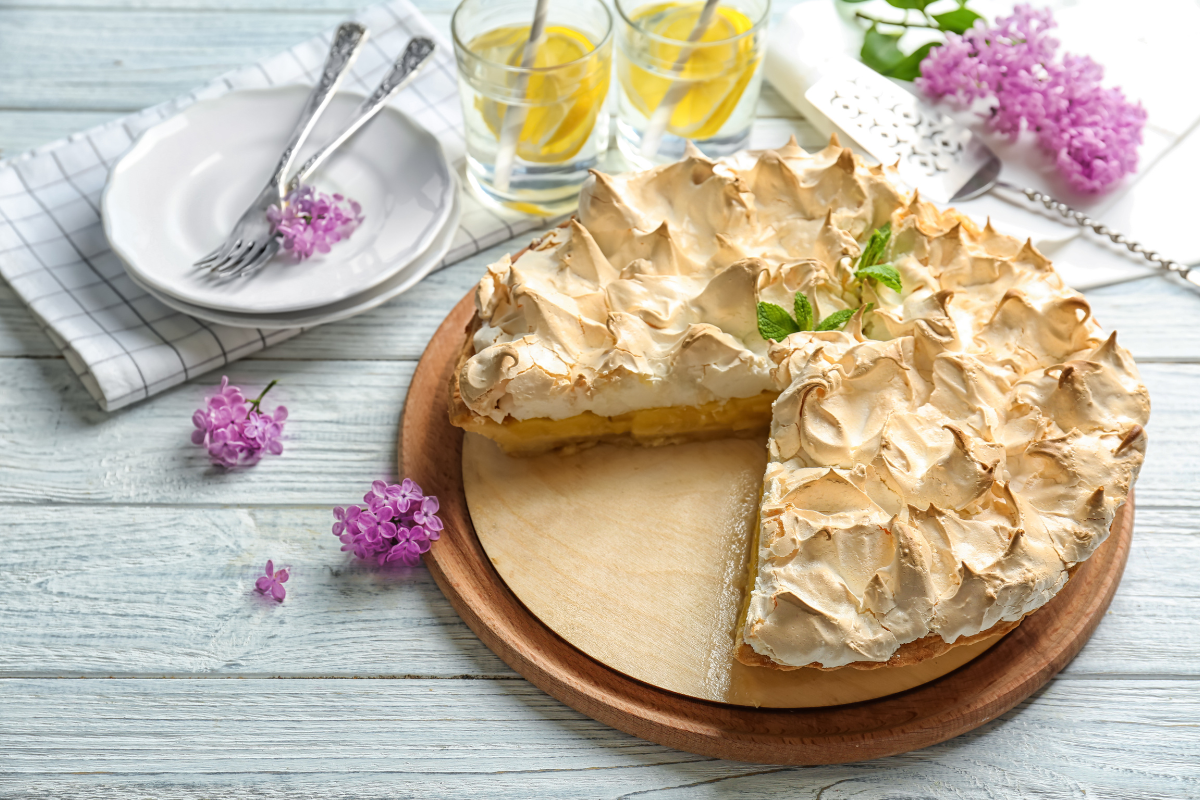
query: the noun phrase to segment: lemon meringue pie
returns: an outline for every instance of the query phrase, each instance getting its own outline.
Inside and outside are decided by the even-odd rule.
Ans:
[[[1084,298],[1068,288],[1036,248],[904,193],[888,168],[869,167],[835,141],[812,155],[795,145],[713,161],[692,150],[681,162],[625,176],[594,175],[581,194],[579,216],[518,254],[490,266],[476,292],[476,313],[450,386],[452,422],[519,455],[611,442],[656,445],[695,439],[768,434],[769,458],[736,655],[746,663],[781,669],[902,666],[1012,627],[1055,595],[1080,563],[1104,541],[1144,459],[1149,399],[1130,354],[1101,332]],[[811,308],[812,322],[784,320],[800,331],[764,339],[760,308]],[[876,232],[890,280],[855,268]]]

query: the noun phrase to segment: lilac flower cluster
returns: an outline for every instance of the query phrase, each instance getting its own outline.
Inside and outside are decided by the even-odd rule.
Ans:
[[[1100,192],[1137,168],[1137,152],[1147,115],[1141,105],[1130,103],[1119,88],[1102,88],[1103,68],[1087,56],[1064,55],[1060,61],[1056,56],[1059,42],[1046,33],[1056,25],[1049,9],[1035,10],[1027,5],[1018,5],[1011,16],[998,18],[992,27],[977,26],[960,35],[947,33],[945,45],[933,49],[921,64],[922,77],[916,81],[922,90],[937,97],[951,96],[965,104],[992,97],[995,103],[988,124],[998,132],[1015,138],[1024,127],[1035,132],[1040,146],[1054,155],[1058,168],[1075,189],[1088,192]]]
[[[435,513],[440,509],[436,496],[424,496],[420,487],[413,480],[405,479],[401,484],[389,485],[382,481],[374,481],[371,489],[364,497],[366,508],[354,505],[344,509],[340,507],[334,509],[335,522],[331,531],[343,542],[342,551],[352,551],[358,557],[364,559],[376,559],[380,565],[396,561],[412,567],[419,563],[421,555],[429,550],[431,542],[439,539],[444,526]]]
[[[282,247],[291,252],[299,261],[311,257],[315,252],[328,253],[333,244],[349,237],[363,220],[361,205],[339,194],[328,195],[317,191],[311,186],[303,185],[287,196],[281,207],[273,206],[268,209],[267,215],[276,233],[283,237]]]
[[[265,567],[265,574],[257,579],[255,586],[260,593],[270,596],[278,602],[282,602],[286,595],[286,589],[281,585],[289,579],[289,573],[286,567],[275,572],[272,560],[267,560]]]
[[[196,429],[192,433],[192,443],[206,447],[212,464],[228,468],[253,465],[260,460],[265,451],[278,456],[283,450],[281,439],[284,423],[288,414],[286,407],[280,405],[269,415],[260,411],[262,399],[277,382],[273,380],[254,401],[247,401],[238,386],[229,386],[228,378],[223,376],[217,393],[207,398],[206,406],[194,413],[192,420]]]

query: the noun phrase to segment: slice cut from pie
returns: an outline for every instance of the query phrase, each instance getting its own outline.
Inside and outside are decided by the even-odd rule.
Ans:
[[[580,217],[489,268],[476,293],[477,311],[450,387],[452,421],[518,455],[609,442],[656,445],[693,439],[769,433],[769,456],[737,653],[748,664],[780,669],[894,666],[913,663],[1011,627],[1058,593],[1076,567],[1102,543],[1141,466],[1150,401],[1129,353],[1101,334],[1085,299],[1067,287],[1036,248],[901,192],[886,169],[869,168],[835,142],[813,155],[795,146],[713,162],[692,151],[682,162],[617,178],[596,174],[581,196]]]

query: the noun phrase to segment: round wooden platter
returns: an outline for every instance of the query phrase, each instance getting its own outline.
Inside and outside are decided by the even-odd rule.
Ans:
[[[1108,607],[1124,569],[1133,528],[1133,497],[1122,509],[1105,544],[1079,568],[1059,595],[1014,630],[954,671],[905,691],[850,704],[811,708],[761,708],[699,699],[637,680],[573,646],[527,608],[498,573],[474,530],[463,482],[463,432],[449,424],[447,381],[458,357],[474,306],[469,293],[451,312],[432,339],[413,376],[401,425],[400,472],[438,494],[446,530],[424,559],[441,590],[471,629],[507,664],[550,695],[593,718],[641,738],[702,755],[768,764],[816,765],[865,760],[922,748],[956,736],[999,716],[1045,684],[1080,651]]]

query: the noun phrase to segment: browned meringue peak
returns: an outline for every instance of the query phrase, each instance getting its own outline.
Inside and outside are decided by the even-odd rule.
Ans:
[[[692,148],[683,160],[647,171],[614,176],[593,171],[580,197],[579,218],[617,269],[626,265],[614,257],[636,232],[646,233],[657,229],[665,223],[678,238],[681,246],[704,263],[715,251],[716,234],[734,238],[753,225],[750,199],[744,196],[743,188],[737,180],[714,172],[714,163]]]
[[[1014,620],[1044,604],[1065,584],[1068,568],[1087,557],[1102,543],[1141,466],[1150,403],[1132,360],[1112,336],[1102,342],[1085,300],[1066,287],[1035,248],[917,201],[893,215],[892,261],[903,276],[904,292],[877,291],[886,306],[870,316],[869,332],[889,341],[864,340],[853,323],[840,333],[797,333],[769,350],[777,381],[785,389],[775,405],[768,472],[762,504],[758,576],[748,608],[744,637],[754,650],[787,667],[887,660],[901,644],[935,632],[948,642]]]
[[[1085,434],[1103,430],[1122,434],[1130,428],[1130,420],[1142,420],[1149,416],[1150,404],[1147,390],[1140,382],[1136,368],[1128,354],[1116,344],[1115,332],[1106,341],[1095,349],[1022,380],[1016,386],[1016,401],[1050,419],[1061,434],[1076,428]]]
[[[842,148],[835,134],[823,150],[810,154],[798,146],[793,136],[784,147],[777,150],[731,157],[730,163],[745,180],[755,198],[755,206],[761,218],[782,220],[799,215],[811,220],[832,213],[839,229],[847,231],[853,239],[863,239],[873,230],[888,221],[893,211],[905,203],[906,198],[890,179],[889,168],[865,167],[849,148]]]

